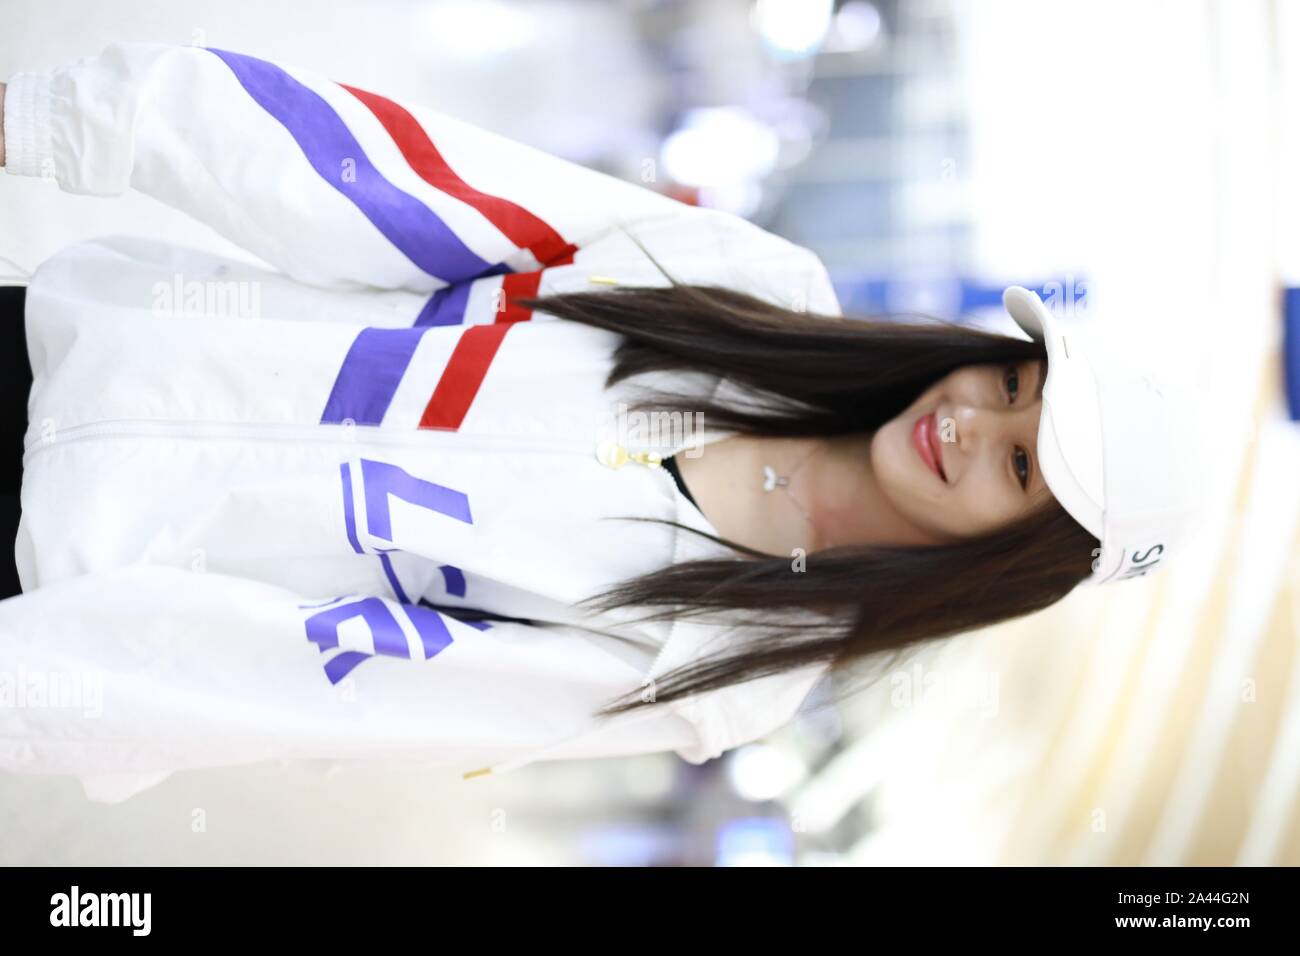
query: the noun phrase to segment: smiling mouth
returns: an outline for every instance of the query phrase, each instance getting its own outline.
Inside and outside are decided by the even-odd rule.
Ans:
[[[942,480],[948,483],[942,465],[942,457],[936,417],[933,412],[918,419],[913,428],[912,435],[913,443],[925,464]]]

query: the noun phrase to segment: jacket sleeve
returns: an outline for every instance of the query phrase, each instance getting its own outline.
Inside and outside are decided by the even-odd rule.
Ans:
[[[274,585],[234,576],[156,565],[136,564],[64,579],[0,602],[0,679],[0,696],[0,768],[14,772],[77,775],[91,800],[116,803],[182,769],[239,765],[266,760],[310,764],[452,765],[463,773],[496,763],[529,762],[538,753],[575,758],[696,749],[699,740],[691,723],[669,707],[650,704],[614,718],[593,719],[592,710],[642,684],[651,650],[609,635],[569,626],[462,620],[427,606],[364,595],[310,598]]]
[[[641,185],[583,167],[426,106],[404,103],[305,70],[226,50],[181,45],[117,42],[96,55],[47,73],[17,73],[9,79],[5,124],[8,173],[53,178],[66,192],[113,197],[133,188],[189,214],[293,278],[328,288],[374,287],[428,292],[468,279],[571,263],[576,253],[617,226],[667,217],[693,221],[740,217],[683,203]]]

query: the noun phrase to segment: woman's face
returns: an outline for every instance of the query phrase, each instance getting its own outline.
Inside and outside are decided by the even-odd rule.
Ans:
[[[923,392],[907,410],[875,431],[868,453],[880,492],[904,518],[939,538],[953,541],[990,532],[1039,507],[1052,496],[1042,477],[1037,458],[1037,440],[1045,359],[1001,364],[968,365],[955,370]]]

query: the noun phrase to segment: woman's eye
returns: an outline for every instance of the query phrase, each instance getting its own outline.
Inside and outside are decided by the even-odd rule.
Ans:
[[[1008,394],[1013,404],[1018,394],[1018,373],[1015,367],[1008,367],[1005,380],[1008,385]]]
[[[1020,478],[1021,488],[1027,488],[1027,484],[1029,473],[1029,462],[1027,453],[1022,448],[1017,448],[1014,455],[1014,459],[1016,463],[1016,471]],[[1023,471],[1020,464],[1023,459]]]

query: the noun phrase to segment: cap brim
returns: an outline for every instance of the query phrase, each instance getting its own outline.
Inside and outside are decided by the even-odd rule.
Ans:
[[[1096,378],[1079,336],[1062,331],[1058,320],[1034,292],[1014,285],[1003,292],[1004,308],[1019,327],[1033,338],[1043,342],[1047,355],[1047,372],[1042,391],[1042,405],[1037,443],[1037,458],[1045,483],[1065,510],[1100,541],[1103,537],[1104,495],[1102,423]]]

